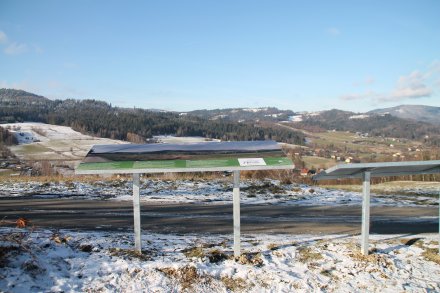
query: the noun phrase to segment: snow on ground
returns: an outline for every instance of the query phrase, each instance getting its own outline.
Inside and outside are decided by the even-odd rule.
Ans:
[[[94,137],[82,134],[69,127],[33,122],[20,123],[0,124],[1,127],[7,128],[14,132],[20,145],[9,147],[15,155],[24,160],[54,160],[77,161],[82,160],[93,145],[98,144],[110,144],[127,143],[122,141],[103,138]]]
[[[84,135],[76,131],[69,127],[48,124],[35,122],[26,122],[24,123],[18,123],[0,124],[1,127],[10,129],[15,135],[19,141],[20,144],[30,143],[34,141],[47,141],[53,139],[92,139],[91,136]]]
[[[278,180],[242,180],[241,185],[241,200],[243,204],[264,204],[295,205],[361,205],[362,201],[361,193],[352,191],[346,191],[335,189],[327,189],[313,186],[296,184],[281,184]],[[20,182],[8,181],[0,182],[0,197],[32,196],[38,198],[70,198],[91,199],[132,200],[132,182],[122,177],[113,181],[99,181],[86,183],[73,181],[59,182]],[[192,202],[219,203],[232,202],[232,177],[225,177],[220,179],[168,180],[142,178],[140,194],[143,201],[156,202]],[[408,188],[403,192],[396,191],[390,194],[372,194],[371,205],[394,206],[403,206],[438,205],[438,191],[426,191],[414,189],[412,190]]]
[[[15,292],[229,292],[390,292],[440,292],[440,257],[435,254],[438,246],[438,235],[431,234],[415,235],[371,235],[371,254],[366,257],[359,253],[359,236],[341,235],[320,236],[312,235],[242,235],[243,255],[237,259],[233,259],[231,235],[181,235],[144,233],[142,237],[143,254],[139,256],[133,252],[133,237],[131,233],[118,233],[29,230],[10,228],[0,228],[0,291]]]
[[[362,114],[358,115],[353,115],[348,118],[350,119],[365,119],[370,117],[370,116],[365,114]]]
[[[267,106],[266,108],[243,108],[242,110],[247,112],[251,112],[255,113],[263,111],[267,111],[268,110]]]
[[[294,122],[299,122],[303,121],[303,115],[293,115],[295,116],[290,116],[288,117],[289,121]]]

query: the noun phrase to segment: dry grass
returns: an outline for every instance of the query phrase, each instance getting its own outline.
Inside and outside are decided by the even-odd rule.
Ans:
[[[229,290],[235,292],[239,292],[244,290],[248,288],[249,286],[249,284],[242,278],[232,278],[226,276],[221,278],[222,283],[224,284],[228,291]]]
[[[322,168],[326,169],[335,166],[338,162],[333,159],[323,158],[324,157],[308,156],[303,156],[302,158],[305,164],[305,167],[310,168]]]
[[[250,194],[265,194],[269,193],[276,194],[285,194],[286,190],[283,188],[270,182],[264,182],[263,184],[259,185],[253,185],[246,187],[241,188],[241,191],[246,192]]]
[[[212,245],[206,244],[203,246],[192,247],[182,250],[181,252],[188,258],[193,258],[206,259],[211,263],[218,263],[223,261],[227,259],[231,259],[232,256],[229,255],[218,249],[213,249],[209,252],[205,252],[204,248],[210,248],[215,246],[217,245]]]
[[[196,268],[192,266],[185,266],[177,269],[168,267],[162,268],[158,268],[157,270],[163,273],[169,278],[177,280],[180,283],[182,291],[188,291],[190,292],[194,285],[194,284],[198,284],[204,281],[205,282],[209,281],[211,278],[207,276],[201,276],[198,272]]]
[[[431,181],[427,182],[419,181],[392,181],[384,183],[374,184],[371,187],[371,192],[375,193],[386,194],[394,194],[397,192],[407,194],[414,194],[404,189],[417,189],[415,188],[424,189],[435,190],[434,194],[438,195],[437,191],[440,186],[440,182]],[[319,186],[332,189],[338,189],[347,191],[362,192],[362,186],[360,182],[357,184],[342,185],[344,184],[337,185],[331,184],[325,184]]]
[[[300,262],[307,263],[314,261],[317,261],[323,259],[323,258],[322,254],[315,252],[309,247],[302,247],[298,249],[299,258],[298,258]]]
[[[351,257],[355,260],[362,262],[374,263],[378,263],[378,264],[385,261],[386,263],[386,259],[384,255],[376,254],[370,251],[368,255],[365,255],[363,254],[359,251],[352,251],[354,252],[350,252],[349,255]]]
[[[278,245],[274,243],[271,243],[267,245],[267,249],[272,251],[276,250],[280,248],[279,245]]]
[[[210,263],[218,263],[230,258],[230,256],[229,256],[223,252],[217,249],[213,249],[215,250],[210,251],[208,255],[208,258]]]
[[[420,238],[412,238],[410,239],[404,238],[400,240],[401,243],[407,246],[410,246],[415,245],[417,247],[422,248],[424,247],[424,243],[422,239]]]
[[[422,255],[426,260],[434,262],[440,265],[440,260],[439,249],[437,248],[431,248],[425,247],[424,250],[425,250],[422,254]]]
[[[71,183],[75,182],[88,183],[95,183],[98,181],[110,182],[119,181],[132,181],[132,175],[74,175],[70,176],[58,175],[51,175],[49,176],[2,176],[2,182],[7,183],[35,182],[46,183]],[[204,173],[200,172],[198,173],[185,173],[143,174],[142,178],[150,180],[166,180],[170,181],[183,180],[197,181],[204,180],[223,180],[227,183],[232,181],[232,176],[225,177],[223,173],[213,172]]]
[[[146,261],[151,260],[153,256],[151,251],[142,251],[142,253],[138,253],[138,252],[132,249],[111,248],[109,250],[110,255],[120,257],[131,260],[132,259],[140,259],[138,260]]]
[[[10,175],[16,173],[16,171],[9,169],[1,169],[0,172],[0,177],[2,181],[9,179],[7,178],[12,176]]]
[[[261,258],[261,253],[256,253],[258,252],[253,253],[247,252],[243,252],[239,257],[235,258],[235,260],[244,265],[249,265],[257,267],[262,267],[264,264],[262,259]]]
[[[118,175],[111,176],[101,177],[97,175],[80,175],[69,177],[61,175],[54,175],[50,176],[17,176],[6,178],[2,178],[2,181],[6,183],[7,182],[13,183],[28,182],[51,183],[71,183],[75,182],[92,183],[96,183],[97,180],[103,181],[107,181],[112,182],[119,179],[123,178],[127,180],[131,180],[131,177],[127,176],[116,176]]]
[[[202,247],[189,247],[191,248],[187,248],[181,251],[187,258],[204,258],[206,255]]]
[[[435,248],[427,247],[424,242],[421,238],[413,238],[411,239],[403,239],[402,238],[401,243],[408,246],[412,246],[413,245],[423,250],[422,255],[425,259],[426,260],[434,262],[440,265],[440,257],[438,248]],[[432,241],[428,244],[433,245],[438,245],[438,241]]]
[[[345,246],[347,247],[349,251],[348,255],[354,260],[359,262],[365,266],[369,265],[367,264],[372,264],[377,266],[380,267],[386,268],[390,268],[394,267],[394,263],[390,260],[388,255],[384,254],[379,254],[376,249],[370,249],[369,253],[368,255],[364,255],[360,252],[359,245],[357,245],[353,243],[349,243]]]

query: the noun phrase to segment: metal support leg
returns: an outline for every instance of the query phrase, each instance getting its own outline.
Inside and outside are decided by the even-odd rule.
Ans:
[[[363,192],[362,215],[362,221],[361,250],[362,255],[368,255],[368,249],[370,222],[370,184],[371,172],[363,172]]]
[[[234,238],[234,256],[238,258],[241,254],[240,231],[240,192],[239,188],[240,172],[238,171],[234,171],[233,174],[233,216]]]
[[[438,253],[440,256],[440,191],[439,194],[439,242]]]
[[[140,175],[138,174],[133,174],[133,208],[134,222],[135,244],[135,251],[140,254],[141,252],[141,231],[140,210],[140,197],[139,193],[140,187]]]

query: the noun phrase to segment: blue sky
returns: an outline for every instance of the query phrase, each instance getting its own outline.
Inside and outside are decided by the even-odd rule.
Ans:
[[[360,112],[403,104],[419,104],[440,106],[440,1],[209,1],[16,1],[0,0],[0,87],[23,89],[52,98],[92,98],[105,100],[117,106],[149,108],[183,111],[198,109],[271,106],[298,111],[315,111],[335,108]]]

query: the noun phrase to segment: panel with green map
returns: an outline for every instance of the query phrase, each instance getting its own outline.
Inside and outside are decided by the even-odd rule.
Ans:
[[[232,142],[184,144],[186,145],[170,144],[132,145],[101,145],[92,147],[85,159],[76,169],[76,173],[85,174],[112,173],[159,172],[163,170],[167,172],[176,172],[212,171],[246,170],[283,169],[290,169],[294,167],[292,161],[286,157],[276,142],[270,141],[260,141],[256,142]]]

